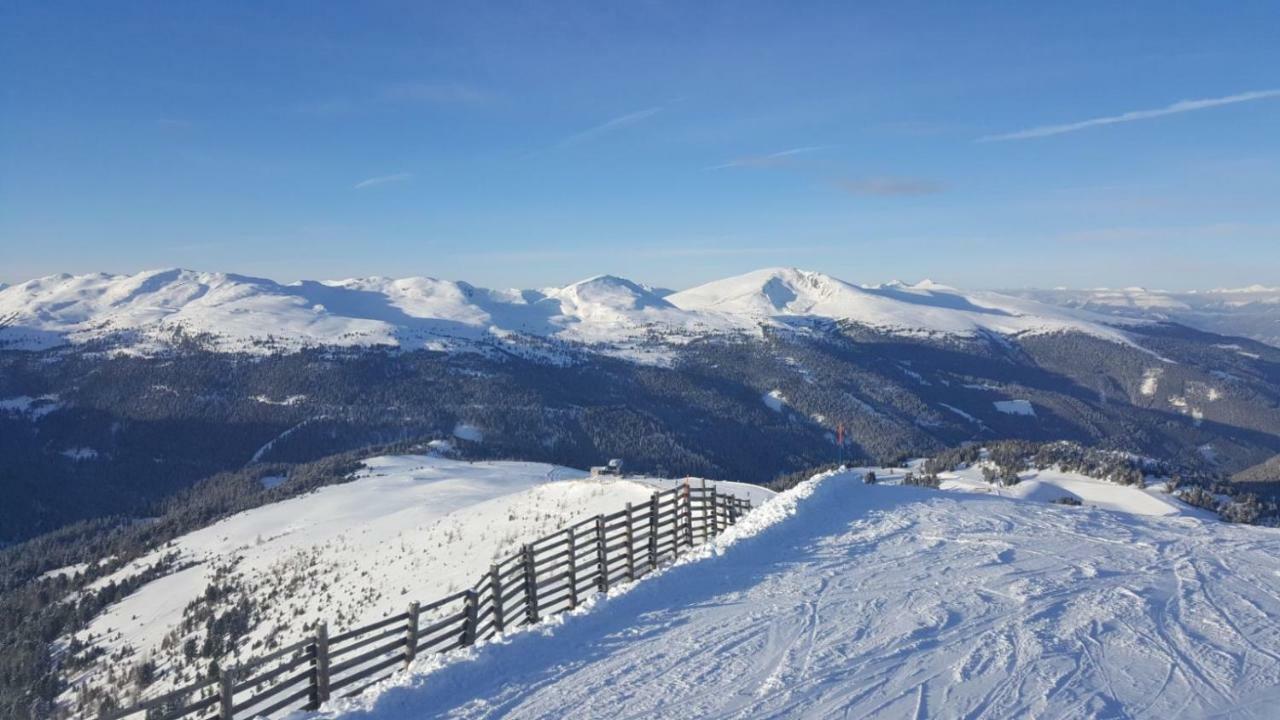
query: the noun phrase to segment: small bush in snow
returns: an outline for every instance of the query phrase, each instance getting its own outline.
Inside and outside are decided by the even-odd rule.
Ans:
[[[1193,486],[1181,490],[1177,493],[1177,497],[1187,504],[1204,509],[1216,511],[1218,503],[1217,500],[1213,494],[1198,486]]]
[[[1228,522],[1251,524],[1257,523],[1262,514],[1263,509],[1258,497],[1252,494],[1248,494],[1223,505],[1218,509],[1219,514],[1222,519]]]
[[[928,473],[919,475],[909,473],[904,476],[903,485],[933,488],[936,489],[940,487],[940,480],[937,475]]]

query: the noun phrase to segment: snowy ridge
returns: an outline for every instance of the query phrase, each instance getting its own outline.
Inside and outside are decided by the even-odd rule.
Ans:
[[[397,678],[355,700],[333,703],[321,716],[381,720],[427,717],[614,718],[623,707],[627,717],[862,717],[1269,717],[1280,694],[1280,532],[1184,518],[1163,518],[1043,504],[994,496],[862,483],[857,471],[806,482],[759,509],[699,561],[690,560],[545,627],[543,632],[521,633],[417,669],[418,675]]]
[[[421,277],[395,279],[378,277],[288,284],[239,275],[172,269],[125,275],[55,275],[0,289],[0,316],[9,320],[0,330],[0,345],[28,349],[105,340],[114,348],[149,353],[193,337],[227,352],[265,352],[313,346],[353,347],[383,345],[406,348],[448,349],[486,344],[509,344],[522,338],[562,340],[625,356],[653,340],[675,345],[705,335],[759,333],[761,326],[786,326],[819,320],[853,323],[893,334],[972,336],[988,332],[1003,335],[1075,331],[1126,343],[1125,334],[1112,325],[1130,322],[999,294],[964,292],[930,282],[859,287],[819,273],[788,269],[766,269],[669,294],[614,276],[599,276],[563,287],[538,290],[490,290],[460,282]]]
[[[1179,292],[1138,288],[1073,290],[1069,289],[1041,290],[1014,290],[1012,294],[1063,307],[1107,315],[1175,322],[1223,335],[1244,337],[1275,346],[1280,346],[1280,288],[1254,285],[1240,288]]]
[[[462,462],[435,457],[406,455],[369,458],[352,481],[244,512],[178,538],[95,583],[96,588],[136,575],[167,556],[175,556],[180,569],[147,583],[97,616],[77,637],[108,652],[72,681],[62,701],[74,706],[77,693],[89,688],[138,689],[113,681],[112,670],[148,658],[156,664],[157,677],[143,695],[117,698],[129,705],[195,681],[211,657],[184,658],[184,645],[197,649],[208,639],[205,623],[186,624],[193,612],[225,613],[249,598],[273,598],[255,605],[251,621],[230,652],[216,654],[221,665],[241,663],[266,654],[270,648],[310,637],[310,628],[323,619],[337,629],[367,625],[405,609],[410,599],[432,600],[468,587],[498,559],[514,553],[522,544],[546,536],[581,518],[616,511],[630,502],[644,506],[657,488],[671,488],[684,481],[642,478],[589,478],[579,470],[538,463],[512,462]],[[716,487],[761,502],[774,494],[761,487],[716,482]],[[219,588],[216,603],[200,602],[214,585]]]

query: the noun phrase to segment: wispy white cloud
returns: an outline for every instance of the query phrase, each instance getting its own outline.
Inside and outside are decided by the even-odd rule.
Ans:
[[[641,122],[662,112],[662,107],[656,106],[612,118],[602,123],[567,137],[557,144],[558,148],[563,148],[589,141],[618,130]]]
[[[1070,123],[1037,127],[1010,133],[986,136],[978,139],[978,142],[991,142],[1040,138],[1078,131],[1094,127],[1130,122],[1264,99],[1280,97],[1280,89],[1269,89],[1242,93],[1218,98],[1183,100],[1161,108],[1126,112],[1118,115],[1097,118]]]
[[[779,170],[817,181],[823,184],[836,187],[849,194],[869,196],[912,196],[934,194],[946,190],[946,185],[940,182],[922,178],[884,176],[862,177],[850,177],[824,163],[800,157],[838,147],[831,145],[796,147],[764,155],[744,157],[706,168],[712,170],[736,168],[758,168]]]
[[[411,173],[406,172],[402,172],[388,175],[371,177],[354,184],[353,189],[362,189],[392,183],[408,181],[413,177]]]
[[[872,177],[868,178],[841,178],[831,181],[838,187],[851,194],[858,195],[885,196],[914,196],[936,194],[946,190],[946,184],[937,181],[921,178],[889,177]]]
[[[822,146],[805,146],[792,148],[764,155],[741,157],[728,162],[708,167],[707,170],[716,170],[743,167],[774,167],[788,163],[792,157],[830,149],[835,146],[824,145]]]

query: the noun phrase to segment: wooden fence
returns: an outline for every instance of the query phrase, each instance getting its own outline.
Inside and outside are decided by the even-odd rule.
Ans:
[[[519,552],[494,564],[472,587],[426,604],[412,602],[406,611],[357,628],[330,635],[324,622],[315,627],[313,635],[208,678],[122,710],[100,713],[100,718],[142,720],[229,720],[269,716],[300,709],[314,709],[332,697],[350,697],[405,668],[418,656],[451,651],[572,608],[593,592],[604,592],[618,582],[635,580],[722,531],[751,509],[751,501],[720,492],[704,482],[696,486],[685,484],[652,494],[647,502],[628,505],[614,514],[594,516],[523,546]]]

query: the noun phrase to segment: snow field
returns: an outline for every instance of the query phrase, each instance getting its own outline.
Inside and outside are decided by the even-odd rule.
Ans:
[[[779,495],[700,555],[535,632],[519,633],[394,680],[360,698],[325,708],[320,716],[377,720],[412,718],[786,718],[1017,717],[1072,718],[1270,717],[1280,696],[1280,532],[1184,517],[1157,517],[1044,504],[985,494],[861,483],[858,471],[822,477]]]

